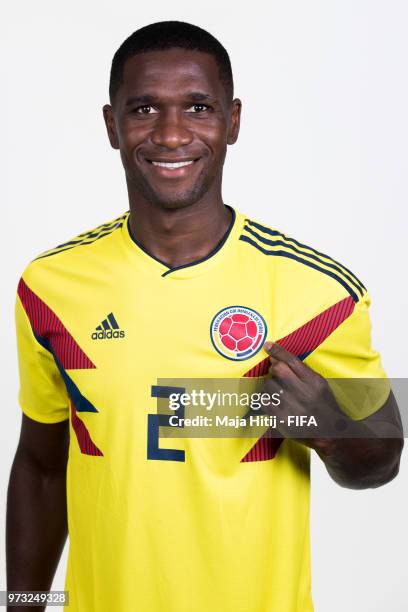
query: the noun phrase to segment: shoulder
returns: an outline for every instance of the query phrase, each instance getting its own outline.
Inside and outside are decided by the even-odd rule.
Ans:
[[[123,225],[129,214],[129,210],[127,212],[116,218],[91,229],[83,232],[63,243],[45,251],[38,255],[33,261],[52,256],[80,247],[90,245],[110,234]]]
[[[321,291],[335,289],[347,296],[351,296],[354,302],[360,301],[367,293],[366,287],[350,269],[329,255],[294,238],[277,229],[245,216],[241,234],[239,239],[260,258],[270,261],[287,276],[291,284],[299,283],[300,288],[305,283],[316,290]]]
[[[114,238],[118,231],[126,221],[129,214],[129,210],[118,217],[79,234],[60,244],[42,252],[27,264],[21,276],[20,285],[25,283],[31,286],[41,285],[43,279],[46,284],[52,283],[54,275],[69,274],[73,270],[85,270],[89,263],[90,267],[95,259],[99,259],[109,248],[110,237]]]

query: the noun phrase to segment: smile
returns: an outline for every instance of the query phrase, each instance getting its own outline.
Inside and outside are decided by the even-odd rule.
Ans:
[[[164,162],[152,161],[152,164],[156,166],[165,167],[165,168],[174,169],[182,167],[193,164],[195,162],[192,160],[188,161],[180,162]]]

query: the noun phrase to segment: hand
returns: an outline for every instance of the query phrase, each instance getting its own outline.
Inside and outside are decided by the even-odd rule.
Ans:
[[[272,377],[266,381],[263,391],[271,395],[275,393],[280,393],[281,402],[279,406],[269,405],[263,409],[267,414],[276,416],[277,429],[285,438],[296,438],[298,442],[324,452],[330,451],[332,437],[339,437],[343,431],[353,424],[352,420],[342,412],[326,380],[322,376],[311,369],[294,355],[277,344],[270,342],[266,342],[263,349],[268,353],[271,364],[270,370]]]
[[[370,417],[360,420],[353,420],[341,410],[326,380],[302,362],[297,357],[275,343],[268,342],[263,346],[270,358],[272,378],[268,379],[263,390],[269,394],[280,393],[281,401],[279,406],[270,405],[264,408],[265,413],[276,416],[277,428],[284,437],[291,438],[315,450],[323,461],[331,477],[342,486],[355,489],[377,487],[390,481],[398,472],[401,452],[403,445],[403,432],[397,406],[392,393],[383,407]],[[305,421],[303,426],[288,425],[288,416],[304,417]],[[313,416],[317,426],[306,424]],[[389,439],[391,430],[395,439]],[[395,430],[400,437],[395,437]]]

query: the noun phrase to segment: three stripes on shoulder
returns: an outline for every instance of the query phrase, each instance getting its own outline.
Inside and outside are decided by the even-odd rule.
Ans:
[[[38,256],[36,259],[39,259],[51,256],[60,252],[71,249],[77,246],[90,244],[103,237],[108,235],[117,229],[121,227],[126,220],[129,214],[129,210],[127,212],[110,222],[101,225],[89,231],[80,234],[71,240],[46,251]]]
[[[241,235],[239,239],[255,248],[259,251],[268,256],[275,256],[289,258],[323,273],[333,278],[343,286],[356,303],[367,292],[365,287],[359,279],[347,268],[327,255],[295,240],[276,230],[264,226],[247,218]]]

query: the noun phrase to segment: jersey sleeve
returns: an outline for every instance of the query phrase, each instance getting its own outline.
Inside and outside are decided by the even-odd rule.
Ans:
[[[15,306],[15,316],[17,343],[17,350],[20,385],[18,399],[23,412],[32,419],[44,423],[55,423],[63,421],[69,418],[69,403],[68,394],[63,380],[51,352],[41,345],[34,334],[28,317],[19,296],[17,294]]]
[[[365,293],[363,297],[356,303],[351,315],[347,318],[305,359],[305,363],[327,379],[340,406],[350,417],[356,420],[365,418],[375,412],[384,405],[390,392],[390,384],[381,362],[380,354],[371,346],[371,325],[369,313],[369,307],[371,302],[369,294]]]

